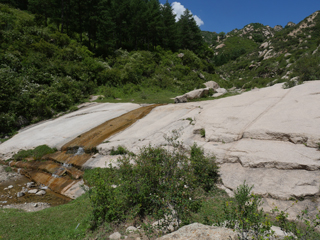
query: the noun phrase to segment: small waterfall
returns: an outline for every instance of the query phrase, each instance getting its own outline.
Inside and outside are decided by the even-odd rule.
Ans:
[[[57,178],[59,178],[59,176],[55,174],[52,174],[52,177]]]
[[[79,147],[75,155],[75,156],[84,154],[85,152],[83,148],[81,147]]]
[[[69,168],[67,167],[72,167],[72,164],[63,163],[63,167]]]

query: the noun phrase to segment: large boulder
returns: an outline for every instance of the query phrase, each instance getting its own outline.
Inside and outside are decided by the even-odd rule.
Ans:
[[[209,81],[203,84],[207,87],[206,88],[217,90],[216,89],[220,88],[220,87],[216,82],[212,81]]]
[[[195,99],[203,97],[207,95],[208,95],[209,91],[209,89],[207,88],[203,88],[205,89],[197,89],[192,91],[185,94],[188,100],[189,99]]]
[[[188,101],[189,100],[200,98],[205,96],[208,95],[209,91],[209,88],[205,88],[201,89],[197,89],[189,92],[183,95],[175,97],[175,103],[184,103]]]

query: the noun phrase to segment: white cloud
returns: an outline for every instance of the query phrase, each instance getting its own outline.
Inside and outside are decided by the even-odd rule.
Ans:
[[[172,5],[173,11],[176,15],[176,21],[178,21],[186,9],[180,2],[173,2]],[[197,15],[193,15],[194,18],[198,26],[200,26],[204,24],[204,23]],[[192,14],[191,10],[190,13]]]
[[[204,22],[196,15],[193,16],[198,26],[200,26],[204,24]]]

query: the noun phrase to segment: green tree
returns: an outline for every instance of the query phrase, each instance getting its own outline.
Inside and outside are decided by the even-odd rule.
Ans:
[[[150,49],[150,45],[155,46],[160,45],[160,34],[163,27],[161,19],[160,4],[158,0],[150,0],[147,5],[147,14],[146,18],[147,28],[147,39],[148,49]]]
[[[191,13],[187,8],[181,16],[181,17],[178,22],[179,45],[179,47],[184,49],[188,49],[195,52],[202,46],[204,42],[201,35],[201,31],[197,25]]]
[[[162,47],[166,49],[171,49],[169,50],[176,51],[177,49],[177,33],[176,35],[177,29],[177,25],[175,19],[176,15],[173,12],[172,6],[170,4],[167,0],[165,4],[162,6],[161,10],[163,26],[162,33]]]

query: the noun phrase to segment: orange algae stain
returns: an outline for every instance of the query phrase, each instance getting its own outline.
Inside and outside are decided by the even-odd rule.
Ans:
[[[102,143],[106,139],[115,134],[125,129],[130,126],[138,120],[142,118],[148,114],[151,110],[160,105],[148,105],[150,106],[145,106],[134,110],[118,117],[110,120],[98,126],[87,132],[80,135],[76,138],[63,146],[61,151],[66,151],[73,148],[81,146],[86,152],[91,151],[98,145]]]
[[[68,154],[67,151],[62,151],[64,152],[58,152],[44,156],[43,159],[53,160],[54,161],[64,164],[69,164],[79,168],[81,168],[86,161],[91,158],[92,154],[86,154],[80,155]]]

